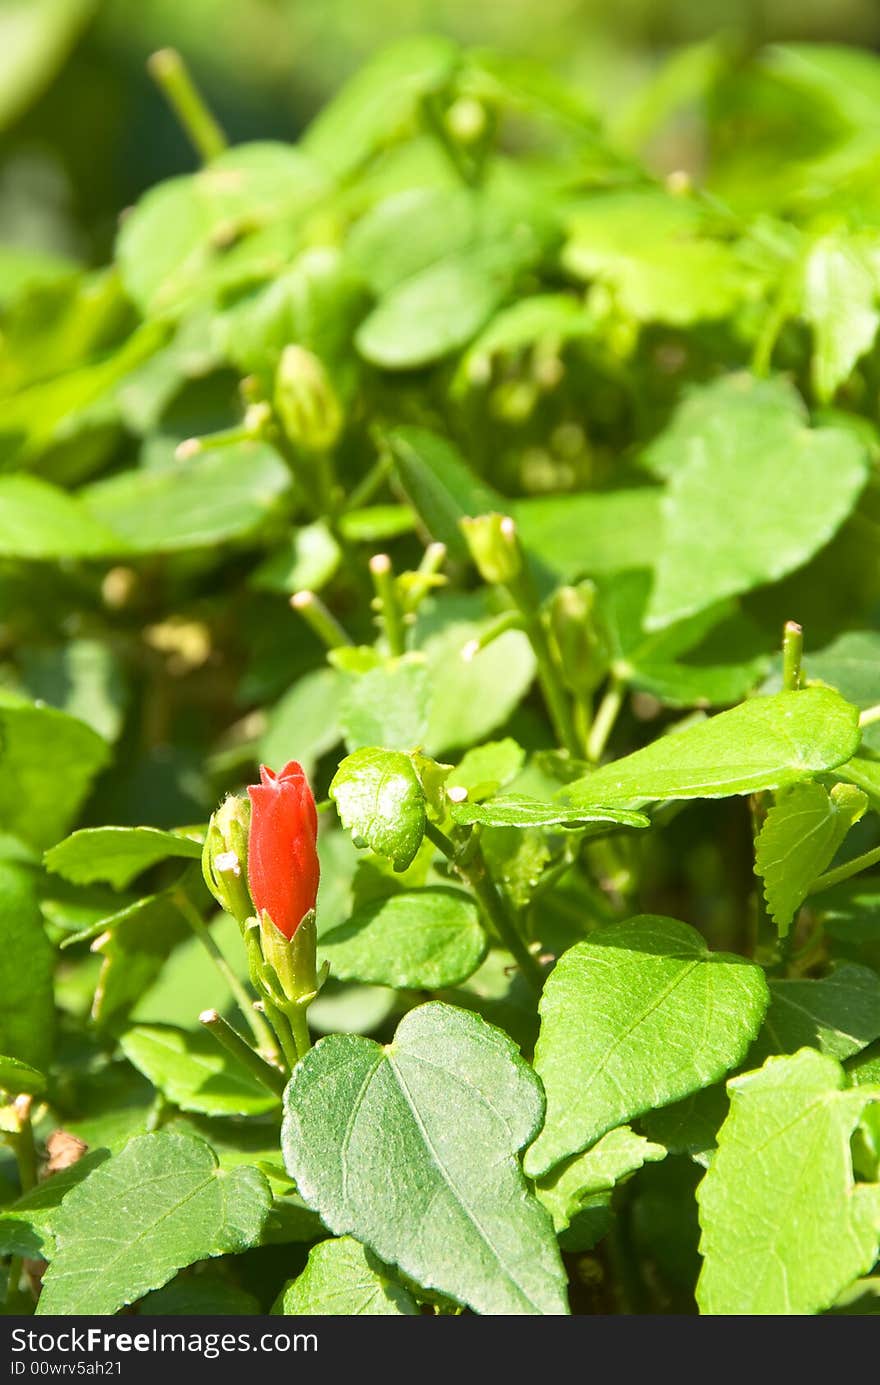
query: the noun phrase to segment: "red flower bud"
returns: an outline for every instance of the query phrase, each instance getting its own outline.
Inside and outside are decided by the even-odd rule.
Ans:
[[[315,907],[319,876],[319,864],[316,846],[317,818],[314,796],[302,767],[293,760],[277,774],[264,766],[260,767],[261,784],[247,788],[252,808],[248,842],[248,880],[251,896],[259,919],[264,909],[280,932],[290,940],[307,913]]]

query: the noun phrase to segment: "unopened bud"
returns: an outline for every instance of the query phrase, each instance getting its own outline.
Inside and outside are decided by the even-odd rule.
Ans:
[[[243,926],[254,910],[248,887],[247,871],[248,834],[252,807],[248,799],[230,795],[211,817],[203,850],[202,863],[205,882],[219,905]]]
[[[275,378],[275,407],[282,426],[290,442],[308,452],[324,452],[333,447],[342,429],[343,415],[340,403],[321,360],[313,353],[296,345],[288,345],[282,352]]]
[[[585,694],[592,692],[602,680],[608,671],[610,656],[606,635],[597,616],[597,592],[593,582],[585,581],[575,586],[563,586],[555,592],[550,605],[550,621],[566,683],[575,692]]]
[[[463,518],[460,523],[473,560],[480,574],[487,583],[507,585],[516,580],[522,571],[522,557],[514,521],[509,517],[494,512],[473,518]]]

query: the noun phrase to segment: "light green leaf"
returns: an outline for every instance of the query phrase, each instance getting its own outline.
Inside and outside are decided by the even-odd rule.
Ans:
[[[54,1027],[53,980],[54,951],[46,936],[37,899],[35,871],[10,860],[0,860],[0,1033],[0,1053],[42,1071],[47,1069],[51,1057]]]
[[[145,315],[179,313],[190,304],[221,289],[274,276],[296,247],[300,217],[315,204],[327,188],[323,174],[299,148],[268,141],[237,145],[225,151],[194,175],[172,178],[150,189],[122,223],[116,246],[117,263],[128,294]]]
[[[367,746],[380,746],[393,750],[413,751],[423,744],[428,726],[428,712],[432,691],[424,657],[411,655],[349,677],[340,710],[340,719],[347,747],[351,751]]]
[[[311,1249],[305,1271],[283,1291],[280,1311],[287,1316],[332,1315],[418,1315],[417,1303],[369,1250],[350,1236],[323,1241]]]
[[[722,317],[731,312],[749,284],[730,246],[701,235],[701,212],[695,200],[674,197],[656,188],[604,192],[579,202],[571,218],[571,237],[563,251],[563,265],[577,277],[609,284],[622,310],[639,321],[656,321],[685,326],[702,319]]]
[[[564,1231],[589,1198],[613,1188],[615,1184],[646,1164],[663,1159],[667,1149],[633,1132],[629,1126],[622,1126],[608,1132],[589,1150],[559,1165],[536,1183],[536,1195],[552,1215],[557,1233]]]
[[[432,990],[461,983],[477,969],[486,954],[487,942],[474,901],[461,890],[431,886],[417,891],[399,893],[360,907],[347,922],[320,937],[322,955],[330,961],[331,973],[338,978],[403,988]]]
[[[836,776],[845,781],[856,786],[866,794],[874,811],[880,810],[880,761],[857,755],[836,767]]]
[[[749,1067],[757,1067],[769,1054],[792,1053],[807,1045],[841,1061],[854,1055],[880,1036],[880,977],[869,968],[851,963],[842,963],[827,976],[816,979],[776,979],[769,981],[771,1002],[756,1042],[749,1055]]]
[[[387,440],[392,452],[400,485],[433,540],[445,543],[451,557],[460,562],[468,562],[469,552],[459,524],[461,518],[504,509],[505,501],[471,471],[462,455],[452,443],[425,428],[406,426],[393,429],[388,435]]]
[[[701,1313],[719,1315],[809,1315],[827,1308],[854,1279],[870,1270],[877,1256],[880,1201],[878,1185],[854,1184],[849,1140],[867,1103],[880,1099],[880,1087],[845,1090],[845,1074],[836,1060],[806,1048],[793,1056],[770,1059],[762,1069],[730,1080],[731,1111],[719,1133],[717,1151],[698,1192],[704,1263],[696,1291]]]
[[[735,374],[693,391],[648,453],[649,464],[670,478],[663,511],[663,542],[646,619],[647,629],[662,628],[726,597],[772,582],[799,568],[832,538],[855,505],[867,478],[868,455],[853,431],[833,428],[810,429],[803,403],[792,386],[778,376],[772,382]]]
[[[764,893],[768,907],[782,937],[786,936],[792,919],[815,881],[830,864],[852,825],[861,818],[868,804],[867,796],[860,790],[848,784],[836,784],[830,792],[818,783],[801,783],[783,791],[768,812],[755,844],[755,872],[764,880]]]
[[[99,519],[94,517],[79,499],[39,478],[21,475],[0,476],[0,557],[30,560],[54,560],[68,558],[99,558],[125,552],[127,543]]]
[[[69,1192],[52,1223],[58,1250],[45,1277],[37,1312],[43,1315],[109,1315],[167,1282],[178,1269],[202,1259],[246,1249],[257,1243],[272,1200],[265,1178],[256,1169],[244,1167],[228,1172],[221,1169],[211,1148],[201,1140],[162,1132],[134,1137],[120,1154],[110,1159]]]
[[[320,757],[336,746],[342,738],[339,711],[344,689],[344,681],[334,668],[321,668],[299,678],[270,712],[266,729],[260,741],[260,758],[265,764],[281,766],[294,757],[302,764],[307,773],[311,773]]]
[[[839,386],[849,378],[857,361],[872,346],[880,319],[876,308],[877,284],[867,250],[855,237],[838,233],[831,233],[816,239],[804,262],[802,292],[802,314],[813,330],[812,381],[818,400],[825,402],[831,399]]]
[[[535,675],[535,658],[527,636],[520,630],[509,630],[467,660],[461,656],[465,647],[485,630],[485,622],[453,620],[425,640],[423,649],[427,662],[432,697],[425,747],[430,754],[438,755],[479,742],[505,723],[530,687]]]
[[[352,1234],[414,1280],[484,1314],[567,1314],[563,1275],[548,1216],[528,1191],[515,1156],[540,1125],[543,1103],[539,1084],[509,1038],[471,1014],[434,1002],[412,1010],[402,1019],[393,1042],[387,1049],[363,1038],[334,1036],[321,1041],[298,1065],[287,1091],[282,1143],[287,1167],[300,1192],[336,1235]]]
[[[8,698],[0,699],[0,830],[6,830],[37,848],[46,847],[63,835],[78,812],[96,774],[109,760],[109,751],[105,741],[88,725],[58,710]]]
[[[580,812],[557,803],[543,802],[523,794],[510,794],[497,796],[482,804],[466,803],[452,803],[450,810],[453,820],[459,824],[480,823],[489,826],[535,828],[558,826],[576,828],[595,823],[603,823],[633,827],[649,827],[651,821],[643,814],[623,809],[584,809]]]
[[[39,1094],[45,1090],[47,1083],[45,1075],[30,1065],[10,1056],[0,1055],[0,1091],[12,1094],[24,1093]]]
[[[424,794],[410,757],[400,752],[367,747],[357,750],[342,762],[330,786],[330,795],[334,800],[343,826],[377,853],[390,859],[399,871],[411,864],[422,841],[426,818]]]
[[[137,876],[159,861],[169,858],[201,859],[202,843],[189,837],[149,827],[105,827],[79,830],[49,850],[45,856],[45,865],[71,882],[83,884],[105,881],[118,889],[123,889]]]
[[[519,500],[512,509],[523,544],[543,566],[566,582],[587,575],[593,576],[652,566],[659,549],[661,488],[647,486],[643,488]]]
[[[522,767],[525,759],[525,751],[516,741],[509,737],[498,741],[489,742],[469,749],[450,775],[447,786],[465,789],[471,802],[479,801],[494,794],[514,778]]]
[[[491,220],[495,205],[460,184],[408,188],[383,199],[366,213],[352,228],[345,248],[352,265],[377,296],[382,296],[444,258],[464,251],[486,234],[481,223]]]
[[[549,339],[555,344],[593,335],[596,328],[583,304],[574,296],[547,293],[524,298],[497,313],[468,349],[457,374],[457,380],[466,381],[476,362],[496,355],[520,352],[538,342]]]
[[[217,1116],[262,1114],[277,1106],[277,1099],[206,1032],[193,1032],[167,1025],[138,1025],[121,1035],[120,1045],[127,1058],[172,1103],[182,1110]]]
[[[96,520],[121,535],[125,551],[136,553],[162,553],[213,546],[222,541],[246,535],[255,530],[290,484],[290,474],[278,455],[268,446],[245,441],[171,465],[129,470],[87,487],[78,494]]]
[[[457,60],[457,46],[445,37],[420,35],[401,40],[384,48],[352,78],[311,123],[302,141],[302,147],[313,160],[337,179],[349,174],[406,125],[421,100],[432,92],[441,90],[449,80]]]
[[[565,952],[546,983],[541,1004],[541,1032],[535,1052],[535,1066],[548,1095],[545,1128],[525,1156],[526,1171],[533,1176],[543,1175],[560,1161],[589,1147],[609,1130],[646,1111],[675,1101],[711,1084],[741,1061],[758,1030],[769,999],[762,969],[732,954],[712,953],[696,930],[674,919],[645,915],[603,928]]]
[[[786,787],[843,764],[853,754],[859,743],[858,712],[831,690],[814,688],[757,697],[670,736],[661,737],[643,748],[567,785],[560,796],[576,808],[592,804],[634,806],[661,799],[718,798]]]

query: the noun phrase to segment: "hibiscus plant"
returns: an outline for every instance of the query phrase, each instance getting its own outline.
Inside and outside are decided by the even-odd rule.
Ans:
[[[151,62],[201,166],[155,186],[121,217],[111,266],[83,272],[32,253],[4,261],[0,334],[0,632],[0,1287],[10,1314],[805,1314],[879,1311],[880,1176],[880,274],[878,59],[821,45],[689,53],[604,123],[586,94],[529,63],[423,36],[389,48],[350,81],[295,144],[228,142],[173,52]],[[700,128],[687,172],[662,166],[662,136]]]

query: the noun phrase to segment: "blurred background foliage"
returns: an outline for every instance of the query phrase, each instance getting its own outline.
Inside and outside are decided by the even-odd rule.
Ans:
[[[705,72],[724,62],[738,62],[767,42],[805,40],[877,46],[880,42],[880,8],[874,0],[480,0],[185,0],[0,0],[0,240],[99,264],[109,256],[118,213],[159,179],[193,168],[193,156],[182,133],[146,73],[145,58],[163,44],[181,49],[233,142],[258,138],[294,139],[329,95],[373,52],[399,36],[431,31],[547,62],[576,84],[601,115],[638,144],[640,130],[656,124],[643,96],[646,82],[680,46],[688,45],[687,71],[676,74],[675,91],[705,86]],[[704,133],[700,108],[691,107],[644,152],[657,171],[699,167]],[[662,86],[649,89],[653,105],[668,99]]]

